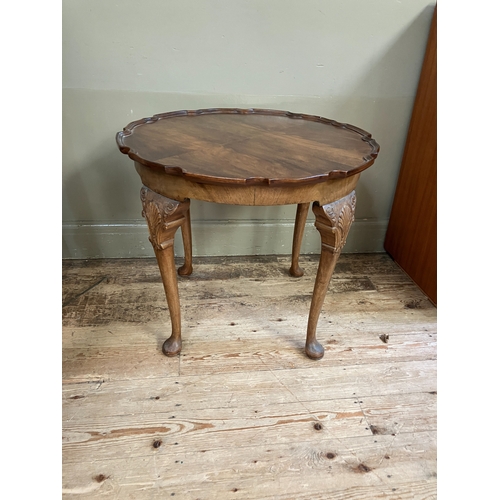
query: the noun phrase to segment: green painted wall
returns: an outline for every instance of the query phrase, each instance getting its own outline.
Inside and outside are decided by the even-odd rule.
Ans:
[[[149,0],[112,2],[108,0],[63,0],[63,135],[62,139],[63,231],[63,257],[76,258],[152,256],[139,198],[140,180],[130,160],[119,152],[113,137],[130,121],[161,112],[208,107],[265,107],[320,115],[358,126],[371,132],[382,148],[375,165],[363,173],[358,187],[358,202],[355,222],[344,252],[382,252],[384,238],[435,1],[419,0],[271,0],[225,0],[211,1]],[[290,253],[295,207],[232,207],[192,201],[194,254],[199,255],[234,255]],[[302,249],[304,253],[319,253],[319,241],[310,216]],[[180,253],[180,236],[175,249]]]

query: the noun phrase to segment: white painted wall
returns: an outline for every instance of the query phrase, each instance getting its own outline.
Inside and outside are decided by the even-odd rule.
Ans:
[[[355,223],[344,252],[381,251],[392,201],[435,1],[421,0],[211,0],[207,1],[171,0],[63,0],[63,256],[75,258],[152,256],[139,200],[140,181],[131,161],[117,150],[114,135],[130,121],[161,112],[206,107],[265,107],[320,115],[358,126],[371,132],[382,148],[375,165],[363,174],[358,185],[358,203]],[[295,207],[232,207],[192,201],[194,255],[290,253]],[[319,237],[310,224],[306,231],[302,252],[319,252]]]

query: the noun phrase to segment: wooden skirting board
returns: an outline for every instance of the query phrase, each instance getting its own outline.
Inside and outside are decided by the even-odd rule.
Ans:
[[[291,253],[294,225],[294,220],[284,221],[242,220],[228,221],[192,221],[193,251],[195,256],[244,255],[261,255],[282,254],[287,255]],[[154,252],[148,240],[148,228],[142,219],[136,222],[107,221],[100,224],[80,222],[63,224],[62,234],[63,246],[63,259],[107,258],[133,258],[154,257]],[[382,252],[388,221],[355,220],[350,230],[346,245],[344,249],[345,253],[361,253]],[[302,253],[320,253],[320,238],[318,232],[314,227],[314,219],[307,221],[302,246]],[[176,255],[182,255],[182,239],[179,233],[175,240]],[[224,241],[225,245],[220,245],[220,241]]]

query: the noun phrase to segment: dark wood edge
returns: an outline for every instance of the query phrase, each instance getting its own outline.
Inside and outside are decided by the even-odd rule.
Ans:
[[[234,108],[207,108],[196,110],[181,110],[163,113],[131,122],[121,131],[116,134],[116,141],[120,151],[128,156],[133,160],[155,170],[163,170],[169,174],[182,176],[191,181],[209,184],[230,184],[259,185],[263,184],[280,186],[284,185],[307,184],[322,182],[328,179],[345,177],[357,174],[372,165],[377,157],[380,149],[379,144],[372,138],[371,134],[355,126],[315,115],[302,114],[279,110],[250,108],[246,109]],[[144,159],[135,151],[124,144],[124,139],[132,134],[134,129],[138,126],[151,123],[165,119],[186,116],[198,116],[208,114],[254,114],[286,117],[292,119],[299,119],[317,122],[352,131],[360,135],[362,140],[371,146],[371,153],[363,158],[364,162],[360,166],[348,171],[340,170],[333,170],[327,173],[317,175],[304,178],[291,179],[254,177],[244,179],[216,177],[190,173],[179,167],[165,165]]]

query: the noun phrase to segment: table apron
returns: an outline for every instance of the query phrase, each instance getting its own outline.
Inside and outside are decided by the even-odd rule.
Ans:
[[[344,197],[354,190],[360,176],[359,173],[348,177],[331,179],[315,184],[292,186],[254,185],[216,185],[194,182],[177,175],[169,175],[164,172],[151,169],[137,162],[133,163],[144,185],[157,193],[173,200],[182,201],[186,199],[191,199],[231,205],[265,206],[295,204],[313,202],[317,202],[321,205],[327,204]]]

